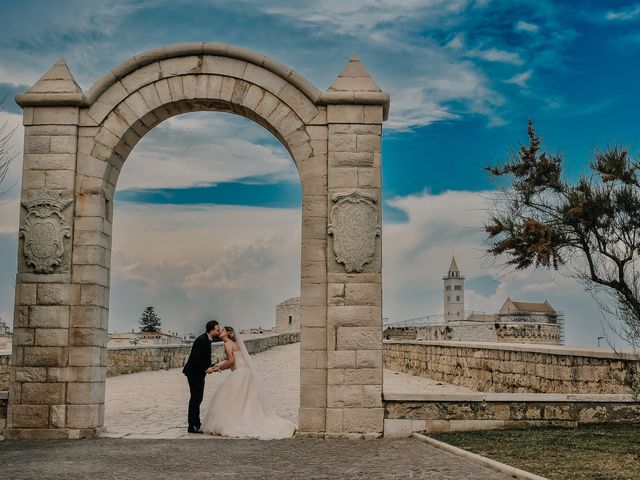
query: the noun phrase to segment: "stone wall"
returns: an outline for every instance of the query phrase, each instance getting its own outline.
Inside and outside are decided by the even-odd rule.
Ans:
[[[191,345],[166,345],[164,346],[138,346],[116,347],[107,350],[107,376],[112,376],[140,372],[182,367],[188,358]],[[248,351],[252,354],[264,351],[275,346],[299,342],[300,338],[299,330],[281,334],[249,339],[245,342]],[[10,352],[0,352],[0,392],[9,390],[10,377],[10,362],[11,356]],[[224,352],[222,344],[213,344],[212,349],[212,361],[216,362],[224,359]]]
[[[520,394],[472,394],[446,397],[442,395],[407,395],[403,397],[385,395],[385,424],[384,433],[385,437],[406,437],[417,431],[435,431],[439,432],[544,427],[553,426],[576,427],[582,424],[603,423],[640,423],[640,403],[625,395],[576,395]]]
[[[399,340],[411,340],[415,339],[431,341],[485,342],[518,343],[526,343],[556,345],[560,345],[560,326],[556,324],[513,322],[509,323],[499,322],[480,322],[458,321],[445,324],[416,327],[389,327],[386,332],[388,338]]]
[[[113,376],[138,372],[149,371],[182,367],[186,362],[192,345],[167,345],[165,346],[137,346],[112,348],[107,351],[107,376]],[[299,342],[299,332],[289,332],[281,334],[249,339],[244,342],[250,354],[255,354],[276,346]],[[222,343],[213,343],[212,348],[212,362],[215,363],[224,360],[225,356]]]
[[[615,378],[625,376],[633,364],[638,365],[637,358],[630,354],[623,354],[619,357],[610,351],[582,349],[556,346],[542,346],[501,343],[403,341],[385,341],[384,350],[385,367],[485,392],[587,394],[624,394],[629,392]]]
[[[0,391],[5,391],[9,389],[10,373],[10,362],[11,356],[10,352],[0,352]]]

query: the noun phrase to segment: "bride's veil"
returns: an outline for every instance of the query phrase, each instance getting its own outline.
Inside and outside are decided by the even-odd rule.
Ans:
[[[236,334],[236,341],[241,351],[247,366],[256,380],[256,387],[258,390],[262,401],[264,412],[270,414],[274,414],[272,403],[260,379],[261,379],[254,361],[252,357],[250,356],[243,340],[239,334]]]

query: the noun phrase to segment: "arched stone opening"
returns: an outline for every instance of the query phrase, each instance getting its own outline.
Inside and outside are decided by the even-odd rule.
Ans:
[[[347,435],[379,434],[382,430],[382,320],[381,316],[380,157],[381,123],[388,109],[388,94],[382,93],[355,56],[327,92],[321,92],[288,68],[254,52],[222,44],[185,44],[136,55],[101,79],[84,95],[61,60],[39,82],[16,100],[24,108],[25,144],[20,238],[10,398],[6,436],[24,438],[56,438],[92,436],[103,427],[109,297],[112,202],[120,170],[132,148],[146,133],[163,120],[182,113],[206,110],[231,112],[253,120],[274,134],[290,153],[300,176],[302,190],[300,432],[312,434]]]

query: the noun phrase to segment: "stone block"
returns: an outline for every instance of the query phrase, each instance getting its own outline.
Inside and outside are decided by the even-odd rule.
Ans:
[[[38,154],[46,154],[50,153],[50,148],[51,136],[29,136],[25,136],[24,149],[25,153],[29,154],[33,153]]]
[[[358,188],[365,189],[380,189],[381,185],[381,180],[380,169],[377,167],[373,168],[369,168],[357,167],[357,174]]]
[[[337,167],[333,166],[328,169],[328,189],[353,189],[357,187],[357,169],[352,167]]]
[[[109,270],[105,267],[94,265],[75,265],[73,272],[73,283],[90,284],[96,283],[97,284],[106,287],[109,285]]]
[[[334,368],[328,368],[327,373],[327,385],[340,385],[345,383],[344,369]]]
[[[301,407],[299,416],[298,429],[301,433],[308,432],[325,432],[326,408],[311,408]]]
[[[105,330],[94,328],[70,328],[68,332],[69,341],[69,345],[76,346],[93,346],[106,347],[107,339],[107,334]]]
[[[38,107],[33,109],[33,125],[78,125],[79,121],[79,107],[57,107]]]
[[[331,408],[342,407],[363,407],[363,387],[360,385],[327,385],[327,407]]]
[[[365,123],[364,105],[327,105],[327,124],[333,124],[337,123],[342,124],[352,124],[350,123],[360,124]]]
[[[35,328],[67,328],[69,324],[69,306],[53,305],[41,306],[38,305],[29,307],[29,326]]]
[[[382,287],[380,283],[348,283],[345,287],[345,305],[365,305],[380,306],[382,303]],[[381,313],[379,318],[375,319],[381,322]]]
[[[343,431],[351,433],[381,433],[383,430],[383,421],[384,413],[382,408],[345,408],[343,411]]]
[[[16,296],[17,304],[22,305],[35,305],[37,302],[37,284],[16,283]]]
[[[35,345],[42,346],[66,346],[68,342],[68,329],[41,328],[37,328],[35,331]]]
[[[382,385],[363,385],[363,407],[382,407]]]
[[[328,137],[328,151],[333,153],[334,152],[357,152],[356,135],[354,134],[337,134],[331,133]]]
[[[76,347],[69,347],[69,366],[90,367],[101,365],[101,348],[93,346],[78,346]]]
[[[65,383],[24,383],[22,386],[21,403],[32,405],[42,405],[63,404],[65,400]]]
[[[67,352],[65,347],[54,347],[34,346],[32,347],[23,347],[22,352],[23,357],[22,361],[22,365],[26,366],[49,367],[56,367],[65,366],[67,359]]]
[[[163,78],[163,72],[161,72],[161,68],[158,62],[154,62],[138,68],[127,75],[123,78],[120,79],[120,82],[129,94],[137,91],[142,87]]]
[[[374,157],[372,152],[350,151],[331,151],[331,148],[329,151],[329,167],[374,167]],[[331,136],[330,141],[331,143]]]
[[[49,420],[51,428],[64,428],[66,423],[66,411],[67,405],[50,405],[50,416]]]
[[[383,350],[357,350],[356,353],[356,362],[355,367],[360,368],[382,368],[383,358]]]
[[[73,261],[74,265],[92,265],[107,266],[107,250],[100,246],[75,246],[73,253]]]
[[[101,328],[102,308],[97,306],[72,306],[70,309],[70,326],[78,328]]]
[[[343,408],[326,408],[326,431],[329,433],[337,433],[342,432],[343,422]]]
[[[46,185],[46,171],[38,170],[24,170],[22,179],[23,189],[44,189]]]
[[[47,382],[47,367],[23,367],[15,366],[15,382]]]
[[[344,380],[345,384],[358,385],[374,384],[373,385],[382,384],[382,368],[358,368],[354,369],[345,369],[344,374]]]
[[[300,368],[300,385],[326,385],[327,375],[326,369],[308,369]]]
[[[11,428],[17,429],[22,428],[43,428],[48,427],[49,419],[49,406],[45,405],[31,405],[13,404],[10,409],[11,418],[9,423]]]
[[[300,369],[316,369],[316,351],[300,351]]]
[[[339,350],[337,351],[333,350],[327,352],[327,364],[328,368],[332,369],[336,368],[340,369],[349,368],[355,368],[356,364],[356,352],[351,350]]]
[[[72,382],[77,380],[77,368],[73,367],[51,367],[46,369],[47,371],[47,381],[52,382]]]
[[[67,419],[67,427],[72,428],[94,428],[99,426],[100,412],[100,404],[94,404],[90,405],[68,405],[66,415]]]
[[[47,170],[45,176],[45,185],[47,189],[56,190],[71,190],[74,188],[75,180],[75,172],[68,170]]]
[[[64,154],[72,154],[76,153],[77,147],[77,137],[74,131],[74,135],[58,136],[54,136],[50,137],[50,141],[49,152],[57,154],[61,153]]]
[[[72,284],[39,284],[37,288],[37,301],[38,305],[78,305],[80,298],[80,286]]]
[[[26,328],[14,328],[12,341],[14,346],[28,346],[34,344],[34,329]]]
[[[322,408],[326,407],[327,393],[327,385],[300,385],[300,402],[301,408]]]
[[[307,283],[303,281],[301,288],[301,301],[302,305],[307,306],[322,306],[326,305],[327,291],[326,284],[320,283]]]
[[[382,124],[383,120],[383,106],[368,105],[364,105],[364,123],[371,124]]]
[[[346,326],[377,326],[381,329],[382,320],[381,307],[363,306],[329,306],[327,316],[329,325],[334,325],[339,327]],[[347,284],[345,288],[350,287]]]
[[[410,437],[414,432],[414,420],[400,419],[384,419],[384,437],[389,439],[396,438],[406,438]]]
[[[382,345],[382,331],[381,327],[337,327],[337,348],[340,350],[356,350],[381,349]]]
[[[71,405],[88,404],[102,403],[104,401],[105,387],[105,382],[79,383],[75,383],[69,383],[67,389],[67,403]]]
[[[103,366],[97,367],[77,367],[77,382],[104,382],[106,378],[107,368]],[[186,358],[183,360],[186,361]]]
[[[320,327],[310,327],[302,326],[301,329],[301,346],[300,344],[301,351],[308,350],[326,350],[326,328]]]

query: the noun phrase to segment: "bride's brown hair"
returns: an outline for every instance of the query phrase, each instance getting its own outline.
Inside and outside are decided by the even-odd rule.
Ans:
[[[229,326],[225,326],[224,329],[229,335],[229,338],[234,341],[238,340],[237,339],[235,331],[232,327]]]

